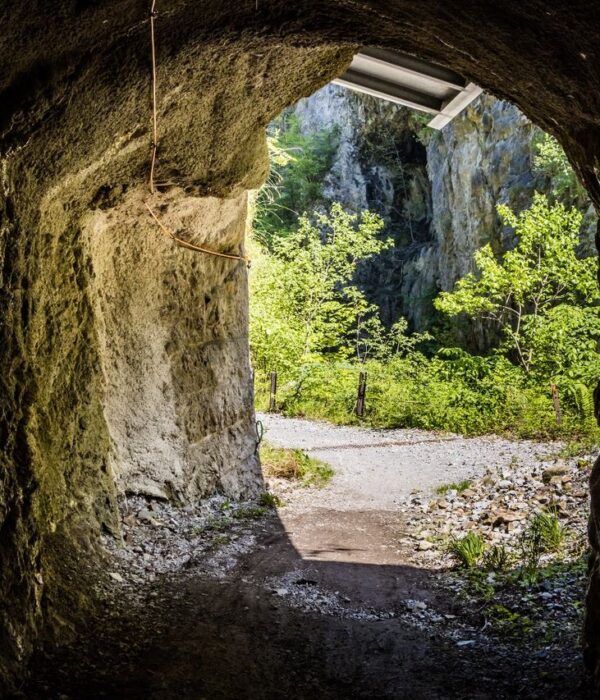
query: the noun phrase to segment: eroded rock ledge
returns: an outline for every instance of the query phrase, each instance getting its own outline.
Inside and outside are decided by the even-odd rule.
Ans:
[[[149,40],[146,2],[59,0],[51,6],[32,0],[0,7],[0,469],[0,676],[7,680],[19,672],[36,639],[65,637],[89,604],[82,561],[90,561],[99,529],[118,530],[115,497],[118,491],[150,492],[185,499],[218,489],[237,495],[258,488],[257,464],[253,454],[253,420],[246,336],[246,275],[243,266],[190,254],[161,237],[143,207],[149,152]],[[344,69],[357,45],[369,43],[415,52],[453,66],[499,96],[513,100],[534,121],[559,137],[594,199],[599,205],[600,81],[596,69],[600,22],[585,3],[509,0],[500,7],[481,0],[430,3],[327,0],[292,3],[264,0],[232,4],[178,0],[158,9],[157,27],[160,137],[157,181],[165,183],[152,201],[168,222],[199,242],[237,250],[242,244],[247,190],[259,186],[267,171],[264,127],[282,108],[319,87]],[[588,618],[588,658],[594,667],[600,650],[597,593]],[[594,568],[593,590],[600,588]]]

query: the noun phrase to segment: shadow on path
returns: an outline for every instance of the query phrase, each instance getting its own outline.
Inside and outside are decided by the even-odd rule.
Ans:
[[[401,564],[397,550],[377,546],[377,528],[388,537],[400,531],[403,525],[395,513],[369,512],[372,527],[367,528],[359,513],[313,512],[310,527],[300,517],[286,517],[286,523],[276,516],[250,525],[257,537],[254,548],[239,557],[234,567],[220,578],[208,573],[207,560],[201,556],[188,567],[149,586],[138,604],[124,597],[115,609],[97,617],[76,645],[33,663],[34,678],[22,697],[31,699],[110,700],[314,699],[389,698],[409,700],[447,698],[593,698],[585,688],[578,650],[545,659],[542,666],[518,649],[508,654],[505,647],[458,646],[442,624],[432,625],[425,618],[407,613],[406,600],[423,601],[439,618],[451,613],[455,602],[434,586],[435,572]]]

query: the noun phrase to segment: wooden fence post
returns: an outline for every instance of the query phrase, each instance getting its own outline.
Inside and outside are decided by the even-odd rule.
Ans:
[[[366,387],[367,379],[367,375],[366,371],[361,371],[359,377],[358,391],[357,396],[356,409],[356,413],[357,417],[363,417],[364,413],[365,405]]]
[[[276,400],[277,388],[277,372],[270,372],[270,393],[269,408],[269,412],[276,412],[277,408]]]
[[[553,382],[550,386],[551,390],[553,403],[556,416],[557,425],[561,425],[562,421],[562,413],[561,409],[559,393],[558,388]]]

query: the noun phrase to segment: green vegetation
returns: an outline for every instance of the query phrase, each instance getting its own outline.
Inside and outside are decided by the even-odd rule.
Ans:
[[[485,569],[496,572],[502,572],[506,570],[510,562],[510,554],[504,545],[494,545],[487,553],[485,559]]]
[[[479,250],[473,260],[476,271],[459,280],[452,291],[440,293],[433,304],[450,325],[463,319],[496,330],[501,340],[484,355],[474,355],[459,347],[445,347],[443,330],[437,338],[428,333],[410,333],[406,319],[400,318],[390,328],[382,325],[377,307],[370,303],[355,281],[359,265],[392,245],[382,237],[383,220],[368,211],[353,215],[334,203],[327,207],[320,189],[332,157],[336,136],[328,132],[306,137],[293,119],[285,130],[270,137],[277,185],[258,197],[251,281],[251,347],[258,409],[268,407],[268,377],[271,370],[278,373],[278,407],[286,414],[325,419],[337,423],[354,423],[359,372],[367,371],[366,411],[361,420],[377,427],[414,427],[471,434],[508,433],[521,437],[554,438],[600,442],[593,412],[592,390],[600,374],[600,294],[596,285],[596,259],[578,253],[582,213],[564,203],[576,180],[552,141],[544,138],[538,145],[537,167],[553,182],[563,182],[564,188],[555,196],[536,194],[530,207],[518,213],[499,205],[498,214],[515,235],[516,247],[500,255],[488,245]],[[559,389],[561,414],[559,420],[551,393],[551,383]]]
[[[261,505],[267,508],[273,509],[284,506],[283,500],[278,496],[270,492],[264,492],[261,496],[260,501]]]
[[[361,216],[345,213],[340,205],[333,205],[329,215],[317,214],[313,224],[306,216],[300,217],[298,229],[280,240],[276,252],[257,261],[258,267],[253,279],[251,319],[251,343],[257,368],[266,371],[273,365],[289,371],[305,358],[325,353],[341,357],[347,356],[355,350],[363,358],[367,357],[383,332],[374,307],[368,303],[364,295],[351,281],[359,262],[381,251],[388,243],[375,238],[383,225],[380,218],[366,211]]]
[[[600,336],[599,292],[596,278],[597,262],[594,258],[579,259],[576,254],[582,217],[577,210],[568,210],[561,204],[550,205],[544,195],[537,193],[534,198],[532,206],[517,216],[505,206],[499,206],[498,211],[504,222],[514,230],[518,238],[518,245],[498,260],[489,244],[477,251],[474,259],[479,274],[470,274],[459,280],[453,292],[441,292],[435,303],[436,308],[450,316],[465,314],[471,318],[491,321],[501,331],[503,338],[501,349],[527,373],[531,373],[540,382],[545,380],[589,383],[600,375],[600,356],[597,349]]]
[[[268,510],[265,506],[250,506],[246,507],[240,507],[232,511],[231,516],[235,519],[259,519],[263,517],[267,514]]]
[[[456,483],[455,482],[447,484],[441,486],[436,489],[436,493],[440,495],[445,495],[451,491],[456,491],[457,493],[461,493],[467,490],[471,485],[471,480],[463,480]]]
[[[217,535],[212,538],[209,543],[209,548],[212,550],[216,550],[229,544],[234,540],[230,535],[221,534],[223,535]]]
[[[256,239],[268,250],[275,250],[279,240],[295,229],[299,218],[305,211],[312,211],[321,200],[324,180],[330,168],[337,144],[337,134],[335,130],[325,130],[306,136],[302,134],[298,117],[285,113],[271,124],[268,139],[271,163],[271,171],[267,183],[259,192],[255,202],[254,233]]]
[[[324,462],[311,458],[301,450],[297,449],[276,448],[263,441],[260,453],[262,468],[265,476],[299,481],[302,485],[307,486],[323,487],[330,481],[334,473],[333,469]]]
[[[449,546],[449,550],[459,561],[466,569],[471,569],[478,565],[482,560],[486,550],[485,542],[479,533],[471,532],[461,538],[452,541]]]
[[[517,611],[511,610],[501,604],[497,603],[489,606],[486,610],[486,614],[496,630],[501,636],[509,638],[517,638],[525,636],[532,630],[533,626],[532,621],[529,616],[521,614]]]
[[[550,552],[555,553],[560,551],[564,543],[565,537],[565,531],[558,518],[554,513],[544,512],[540,512],[534,516],[530,526],[530,532],[529,537],[539,541],[542,552]]]
[[[534,170],[548,178],[551,184],[550,191],[553,197],[558,200],[571,205],[578,203],[582,206],[586,206],[589,202],[589,196],[578,180],[562,148],[556,139],[550,135],[540,131],[535,140],[535,146],[536,154],[534,160]]]

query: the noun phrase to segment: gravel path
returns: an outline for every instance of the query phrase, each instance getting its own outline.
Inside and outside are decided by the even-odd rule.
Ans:
[[[335,469],[335,475],[328,487],[319,492],[318,507],[385,510],[393,508],[404,501],[415,489],[430,494],[439,486],[453,482],[480,477],[490,468],[507,468],[516,461],[523,465],[538,464],[560,449],[560,444],[537,443],[532,441],[515,441],[493,436],[466,438],[460,436],[412,429],[378,430],[360,427],[346,427],[270,414],[260,414],[256,417],[264,424],[266,440],[275,447],[300,448],[311,456],[328,463]],[[311,496],[307,495],[298,506],[309,507]]]
[[[302,449],[334,466],[336,475],[325,488],[307,488],[292,480],[272,479],[271,489],[281,500],[277,509],[257,508],[257,502],[234,502],[219,495],[182,508],[170,503],[135,496],[122,501],[122,541],[105,534],[106,571],[96,573],[102,604],[75,643],[34,661],[30,683],[17,698],[31,700],[171,700],[288,699],[467,700],[591,700],[594,696],[583,673],[579,643],[585,564],[583,556],[589,468],[579,459],[555,464],[553,481],[542,477],[559,445],[485,437],[469,439],[417,430],[376,430],[331,425],[269,415],[262,417],[271,444]],[[542,504],[556,508],[568,535],[552,570],[547,568],[539,583],[524,589],[517,576],[518,537],[528,518]],[[491,544],[500,543],[514,549],[503,571],[487,572],[476,588],[447,555],[447,540],[474,528]],[[474,477],[469,490],[428,497],[437,485]],[[426,490],[411,497],[412,489]]]

